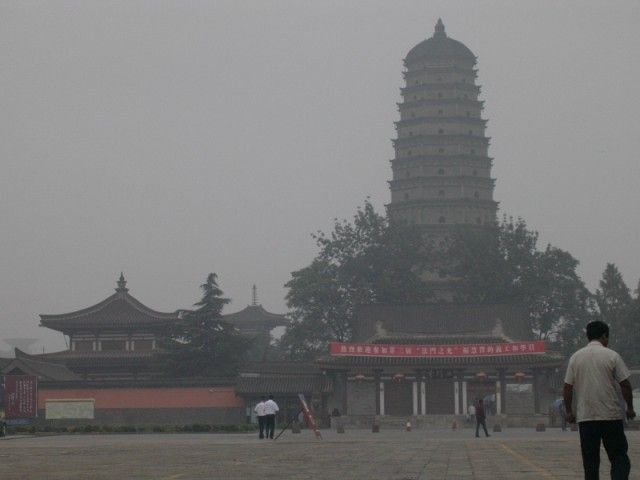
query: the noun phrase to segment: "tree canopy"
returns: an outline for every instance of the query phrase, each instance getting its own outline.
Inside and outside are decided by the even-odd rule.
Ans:
[[[202,293],[202,299],[193,305],[198,308],[191,311],[186,311],[181,321],[173,325],[165,342],[166,358],[167,368],[171,374],[181,376],[207,376],[233,374],[249,347],[249,341],[239,333],[235,327],[222,320],[222,311],[225,305],[231,302],[228,298],[223,297],[223,292],[217,284],[217,276],[214,272],[207,276],[206,282],[200,286]]]
[[[366,201],[363,207],[358,209],[352,222],[335,220],[331,234],[318,233],[313,236],[320,251],[310,265],[294,272],[290,281],[285,285],[289,290],[286,298],[292,320],[280,342],[280,347],[289,358],[311,358],[325,352],[330,341],[350,341],[352,334],[352,323],[357,305],[372,303],[421,303],[430,298],[428,288],[419,276],[429,265],[431,250],[418,230],[410,227],[394,225],[386,217],[376,213],[370,202]]]

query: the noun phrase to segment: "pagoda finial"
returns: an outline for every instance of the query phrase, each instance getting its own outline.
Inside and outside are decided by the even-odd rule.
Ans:
[[[435,37],[440,37],[438,36],[446,37],[445,27],[443,23],[441,18],[439,18],[435,26],[434,38]]]
[[[257,286],[254,284],[252,287],[252,306],[257,306],[258,304],[257,290]]]
[[[119,293],[128,291],[128,288],[126,288],[126,283],[127,283],[124,277],[123,272],[121,272],[120,276],[117,282],[117,288],[114,290]]]

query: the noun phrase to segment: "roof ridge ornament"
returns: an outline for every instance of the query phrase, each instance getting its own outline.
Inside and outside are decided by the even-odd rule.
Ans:
[[[252,289],[252,302],[251,306],[255,307],[258,306],[258,302],[257,287],[255,284],[253,284]]]
[[[126,283],[127,283],[124,277],[123,272],[121,272],[119,278],[117,282],[117,288],[114,290],[119,293],[124,293],[128,292],[129,288],[126,288]]]
[[[434,37],[446,37],[445,27],[443,23],[441,18],[439,18],[435,26]]]

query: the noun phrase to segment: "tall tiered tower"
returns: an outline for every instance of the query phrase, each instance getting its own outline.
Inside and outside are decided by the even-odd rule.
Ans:
[[[391,199],[388,210],[392,219],[407,224],[419,225],[434,238],[444,237],[457,225],[479,226],[494,223],[498,204],[493,199],[494,181],[491,177],[492,160],[488,155],[489,138],[485,136],[486,121],[481,116],[483,102],[477,99],[481,88],[474,83],[477,75],[475,56],[465,45],[447,36],[442,21],[438,19],[434,35],[412,48],[404,60],[406,85],[401,91],[403,99],[399,105],[400,121],[396,122],[397,137],[394,141],[395,157],[392,161],[393,178],[390,183]]]

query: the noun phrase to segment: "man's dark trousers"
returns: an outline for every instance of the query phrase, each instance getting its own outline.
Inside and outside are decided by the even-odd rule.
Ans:
[[[627,480],[630,472],[630,461],[627,454],[628,446],[622,419],[611,421],[587,421],[579,423],[582,456],[585,475],[585,480],[599,480],[600,454],[600,443],[602,442],[609,458],[611,465],[611,480]]]
[[[478,437],[479,435],[479,427],[482,425],[484,432],[487,437],[489,436],[486,425],[486,419],[487,418],[483,417],[476,416],[476,432],[475,436]]]
[[[262,439],[264,438],[265,422],[265,416],[258,416],[259,434],[259,438]]]
[[[274,438],[275,422],[275,414],[267,414],[269,415],[265,415],[266,431],[266,435],[267,437],[272,439]]]

